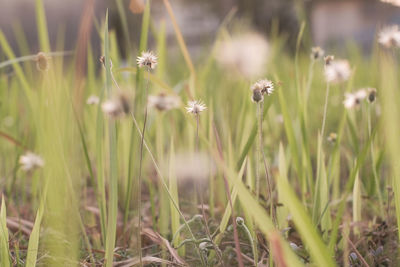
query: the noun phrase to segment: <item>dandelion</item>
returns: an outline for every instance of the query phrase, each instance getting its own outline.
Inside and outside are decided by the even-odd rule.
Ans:
[[[165,93],[161,93],[158,95],[150,95],[148,98],[148,106],[149,108],[153,108],[153,107],[160,111],[165,111],[170,110],[174,108],[177,108],[180,104],[180,98],[176,96],[170,95],[166,95]]]
[[[89,105],[96,105],[98,104],[100,100],[98,96],[94,95],[90,95],[87,99],[86,103]]]
[[[399,47],[400,45],[400,33],[399,26],[397,25],[391,25],[393,26],[388,26],[382,29],[379,33],[378,38],[378,42],[382,45],[388,48],[393,47]]]
[[[348,61],[346,60],[331,60],[330,59],[329,64],[326,64],[325,69],[325,77],[328,83],[340,83],[346,81],[350,78],[351,72],[350,66]]]
[[[188,113],[191,113],[197,116],[198,115],[203,111],[207,109],[206,105],[200,100],[195,100],[197,101],[189,101],[187,106],[186,109]]]
[[[265,70],[265,66],[267,62],[269,51],[269,45],[266,39],[261,35],[257,33],[249,33],[233,36],[230,40],[221,42],[218,44],[215,55],[216,60],[223,68],[227,68],[235,71],[247,78],[253,78],[262,75]]]
[[[39,52],[36,56],[35,62],[36,60],[36,66],[38,70],[43,72],[48,70],[49,68],[49,61],[50,57],[48,57],[45,53],[41,52]]]
[[[41,156],[38,155],[31,152],[27,152],[19,158],[19,163],[21,164],[21,168],[26,172],[31,172],[38,168],[40,168],[44,166],[44,161]]]
[[[104,113],[113,118],[116,119],[128,114],[131,112],[131,99],[129,95],[125,92],[121,91],[118,94],[111,99],[104,101],[101,107]]]
[[[362,100],[366,98],[367,97],[367,93],[366,90],[362,89],[352,93],[346,93],[345,95],[345,99],[343,102],[344,105],[346,109],[358,108],[360,105]]]
[[[311,59],[315,61],[320,59],[323,58],[325,52],[321,47],[317,46],[318,47],[312,47],[311,52],[311,56],[310,54]]]
[[[143,52],[140,54],[142,55],[137,57],[137,63],[140,69],[141,68],[146,67],[149,69],[153,69],[156,67],[157,63],[157,57],[154,53],[150,51],[145,51],[147,52]]]

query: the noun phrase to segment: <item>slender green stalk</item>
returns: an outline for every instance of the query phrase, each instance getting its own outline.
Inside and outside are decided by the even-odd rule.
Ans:
[[[257,111],[258,131],[258,143],[256,151],[256,195],[256,199],[259,200],[260,188],[260,159],[261,161],[260,157],[262,148],[261,149],[262,143],[262,131],[261,126],[262,128],[261,121],[261,103],[257,103]]]
[[[263,121],[264,103],[262,102],[258,105],[260,105],[259,124],[259,145],[263,160],[266,178],[267,184],[267,188],[269,196],[268,195],[270,202],[270,215],[275,225],[276,226],[277,226],[277,222],[274,209],[275,211],[273,200],[272,185],[271,178],[268,165],[266,159],[263,142]]]
[[[322,140],[324,139],[325,123],[326,125],[327,110],[329,95],[330,88],[330,84],[331,83],[327,82],[326,87],[326,91],[324,107],[323,116],[321,131],[321,136]]]
[[[142,176],[143,154],[143,147],[146,128],[148,111],[147,98],[148,98],[149,82],[148,78],[146,76],[145,97],[145,102],[144,119],[141,138],[140,147],[139,171],[138,182],[138,193],[137,197],[138,211],[138,229],[137,244],[139,252],[139,256],[140,266],[143,266],[142,258],[141,243],[141,190]],[[147,67],[147,73],[151,72],[150,71],[149,67]]]
[[[117,216],[118,214],[118,175],[117,144],[116,127],[114,119],[109,119],[108,125],[109,145],[109,166],[110,170],[109,183],[109,197],[107,229],[106,243],[105,256],[106,267],[110,267],[113,266],[113,258],[116,239]],[[104,39],[105,47],[105,59],[106,81],[106,90],[109,98],[111,94],[111,86],[112,82],[111,71],[111,63],[109,53],[109,46],[108,23],[108,11],[107,11],[105,27],[105,41]]]
[[[379,212],[381,217],[385,216],[384,215],[384,212],[383,199],[380,186],[380,182],[378,176],[376,168],[376,165],[374,149],[374,143],[372,139],[371,141],[371,145],[370,150],[372,165],[371,163],[373,176],[374,178],[375,186],[375,190],[378,196],[379,208]],[[368,136],[370,139],[371,135],[371,114],[372,110],[371,107],[372,103],[368,103],[367,119],[368,123]]]

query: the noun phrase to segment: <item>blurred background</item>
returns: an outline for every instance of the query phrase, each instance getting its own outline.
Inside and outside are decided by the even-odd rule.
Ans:
[[[369,51],[377,29],[384,24],[400,23],[400,14],[399,1],[393,0],[386,1],[372,0],[259,0],[173,0],[171,3],[187,44],[195,59],[207,46],[214,41],[215,34],[221,24],[228,14],[233,14],[244,21],[246,25],[261,33],[267,35],[274,30],[287,37],[287,48],[293,49],[300,22],[305,21],[309,26],[310,32],[305,33],[312,37],[313,45],[318,45],[326,48],[348,41],[360,44],[365,51]],[[65,38],[65,50],[72,49],[76,46],[79,35],[90,35],[94,45],[99,44],[98,26],[104,17],[107,8],[109,9],[112,27],[116,30],[118,36],[121,54],[125,55],[126,43],[117,6],[117,0],[44,0],[49,28],[50,40],[54,43],[57,39]],[[32,53],[37,53],[37,45],[36,22],[34,9],[35,1],[29,0],[2,0],[0,12],[0,27],[13,46],[17,46],[17,39],[22,37],[21,28],[26,35]],[[129,25],[129,37],[133,45],[138,44],[141,25],[141,10],[144,6],[144,0],[121,0],[120,3],[126,15]],[[172,26],[161,0],[152,0],[152,26],[157,27],[160,21],[166,20],[168,40],[173,41],[174,35]],[[175,42],[171,42],[170,47],[173,51]]]

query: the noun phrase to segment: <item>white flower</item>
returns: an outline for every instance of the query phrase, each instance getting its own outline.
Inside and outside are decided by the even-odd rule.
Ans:
[[[322,48],[317,46],[318,47],[312,47],[311,54],[310,56],[312,60],[317,60],[323,58],[325,52]]]
[[[269,51],[269,46],[264,36],[257,33],[248,33],[245,34],[234,36],[229,40],[220,42],[215,53],[215,57],[218,63],[222,66],[238,72],[247,78],[251,78],[262,75],[265,71],[265,66],[267,62]]]
[[[334,60],[325,66],[325,77],[328,82],[333,83],[338,83],[346,81],[350,78],[351,72],[350,66],[348,61],[346,60]]]
[[[90,95],[87,100],[86,103],[89,105],[94,105],[98,104],[100,100],[99,101],[99,97],[95,95]]]
[[[397,25],[391,25],[393,26],[388,26],[382,29],[379,33],[378,38],[378,42],[382,45],[388,48],[393,47],[399,47],[400,45],[400,33],[399,26]]]
[[[264,96],[265,94],[269,95],[273,93],[274,89],[273,84],[270,80],[264,79],[263,80],[259,80],[251,86],[252,93],[252,101],[258,103],[258,102],[262,102],[264,100]]]
[[[195,115],[199,115],[200,113],[206,109],[206,108],[205,104],[200,101],[189,101],[187,106],[186,109],[188,113],[191,113]]]
[[[38,155],[31,152],[26,152],[24,155],[20,156],[19,161],[20,164],[22,169],[27,172],[30,172],[36,169],[44,166],[44,160]]]
[[[343,102],[344,105],[346,109],[358,108],[362,100],[366,98],[368,95],[367,91],[363,89],[362,89],[352,93],[345,93],[345,99]]]
[[[271,95],[272,94],[274,90],[274,86],[272,81],[265,79],[261,80],[259,80],[254,84],[253,85],[251,89],[252,89],[252,91],[256,90],[260,90],[263,94]]]
[[[148,107],[152,108],[153,107],[160,111],[164,111],[174,109],[172,108],[177,108],[180,104],[180,98],[176,96],[171,95],[167,95],[163,93],[158,94],[160,95],[150,95],[148,98]]]
[[[116,119],[117,118],[121,117],[130,113],[131,109],[131,98],[129,94],[125,91],[119,91],[114,97],[102,103],[102,109],[104,113],[111,117]]]
[[[146,67],[150,69],[154,69],[156,67],[157,63],[157,57],[153,52],[149,51],[145,52],[143,52],[140,54],[142,55],[137,57],[137,63],[140,68]]]

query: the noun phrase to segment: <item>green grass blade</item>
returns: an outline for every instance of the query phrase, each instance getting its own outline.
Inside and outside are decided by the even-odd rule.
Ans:
[[[42,0],[36,0],[36,15],[38,34],[39,38],[40,48],[43,52],[49,52],[51,51],[49,38],[48,35],[48,30],[44,5]]]
[[[3,267],[10,267],[11,265],[9,251],[9,236],[8,232],[6,218],[7,220],[6,213],[6,209],[4,197],[3,195],[2,200],[0,212],[0,266]]]
[[[117,151],[116,128],[114,119],[109,119],[108,125],[109,143],[109,190],[108,214],[107,229],[107,233],[105,255],[106,267],[113,267],[113,258],[116,239],[116,233],[118,209],[118,188]],[[107,96],[110,97],[112,89],[111,88],[112,81],[111,78],[111,64],[109,52],[110,51],[109,46],[108,21],[108,11],[107,11],[105,24],[104,43],[104,47],[106,78],[106,88]]]
[[[308,215],[306,210],[297,197],[295,193],[286,179],[278,179],[278,186],[280,189],[281,194],[280,199],[289,210],[291,214],[297,229],[300,234],[303,241],[309,248],[310,253],[314,261],[317,266],[336,266],[333,261],[333,258],[326,247]]]

